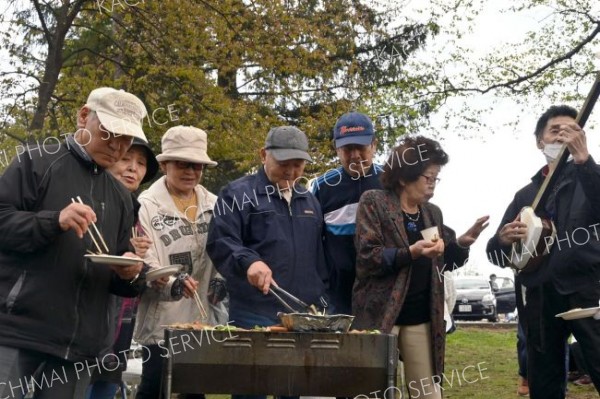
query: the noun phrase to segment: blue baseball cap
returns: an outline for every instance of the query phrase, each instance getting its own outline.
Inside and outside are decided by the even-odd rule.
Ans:
[[[370,118],[364,114],[356,112],[350,112],[341,116],[337,121],[334,128],[334,139],[336,148],[351,144],[364,145],[368,145],[372,143],[374,138],[374,129],[373,124]]]

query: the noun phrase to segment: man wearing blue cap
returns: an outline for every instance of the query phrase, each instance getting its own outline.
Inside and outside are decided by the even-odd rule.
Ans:
[[[380,166],[373,164],[373,158],[377,143],[372,122],[368,116],[357,112],[350,112],[341,116],[337,121],[333,130],[333,140],[341,166],[331,170],[316,179],[311,190],[319,201],[323,212],[325,225],[323,240],[326,260],[330,276],[330,294],[336,313],[351,314],[352,289],[355,277],[355,264],[356,256],[354,243],[355,221],[357,205],[363,192],[373,189],[381,189],[379,174],[383,171]]]

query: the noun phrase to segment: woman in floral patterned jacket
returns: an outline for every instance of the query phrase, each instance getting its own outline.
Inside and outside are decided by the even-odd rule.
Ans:
[[[469,230],[457,239],[454,231],[444,225],[441,209],[427,201],[433,196],[441,167],[448,162],[448,156],[436,141],[420,136],[407,138],[393,150],[385,165],[381,179],[384,189],[367,191],[361,198],[357,210],[355,243],[357,250],[356,279],[353,291],[353,312],[356,316],[354,327],[364,329],[377,329],[398,335],[398,346],[404,365],[407,388],[411,397],[442,398],[440,384],[442,380],[445,338],[444,315],[444,293],[443,272],[463,265],[468,258],[469,248],[487,225],[488,216],[479,218]],[[422,238],[421,231],[431,227],[437,227],[437,233],[433,233],[433,240]]]

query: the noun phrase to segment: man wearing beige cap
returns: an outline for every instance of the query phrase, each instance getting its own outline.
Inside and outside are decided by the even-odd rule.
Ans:
[[[307,161],[311,161],[308,151],[308,142],[304,133],[295,127],[284,126],[271,129],[260,152],[262,165],[255,174],[241,178],[230,183],[220,192],[215,209],[215,214],[209,228],[207,251],[219,271],[226,278],[230,300],[229,319],[240,327],[251,328],[256,325],[267,326],[279,323],[277,312],[287,310],[271,295],[267,295],[271,286],[276,284],[307,303],[321,306],[326,286],[327,276],[321,240],[322,222],[321,210],[315,198],[300,182]]]
[[[106,243],[105,254],[135,257],[129,251],[129,234],[133,221],[133,209],[130,193],[104,169],[113,165],[125,154],[135,136],[146,141],[141,126],[146,110],[142,102],[132,94],[109,88],[93,90],[77,116],[78,131],[61,144],[13,161],[0,178],[0,326],[0,398],[22,398],[34,385],[37,398],[82,398],[94,368],[102,367],[102,350],[108,346],[107,337],[112,338],[109,313],[109,293],[124,296],[137,296],[144,280],[143,264],[139,262],[128,266],[92,263],[83,256],[90,251],[98,251],[90,236],[92,222]],[[82,204],[72,200],[81,198]]]

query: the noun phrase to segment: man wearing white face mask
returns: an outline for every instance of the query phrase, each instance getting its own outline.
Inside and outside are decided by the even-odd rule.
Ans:
[[[521,283],[526,287],[524,310],[519,312],[519,317],[524,318],[527,342],[527,373],[530,397],[534,399],[565,399],[566,379],[565,356],[568,335],[572,332],[580,344],[586,360],[591,366],[590,375],[598,392],[600,392],[600,321],[591,317],[569,320],[554,316],[572,309],[597,307],[600,299],[600,241],[597,228],[600,223],[600,169],[588,152],[585,134],[575,121],[577,111],[567,106],[552,106],[538,120],[535,131],[537,147],[542,150],[548,163],[532,178],[532,182],[517,192],[506,212],[495,235],[489,240],[487,248],[490,260],[502,267],[508,266],[512,244],[527,237],[527,225],[516,220],[522,207],[531,205],[562,145],[566,145],[572,157],[558,177],[541,211],[544,217],[552,219],[556,228],[555,243],[539,268],[533,271],[521,272],[518,276]]]
[[[538,140],[538,148],[542,148],[541,149],[544,155],[549,166],[550,166],[553,161],[557,158],[559,154],[563,144],[560,142],[550,143],[546,143],[542,140]]]

